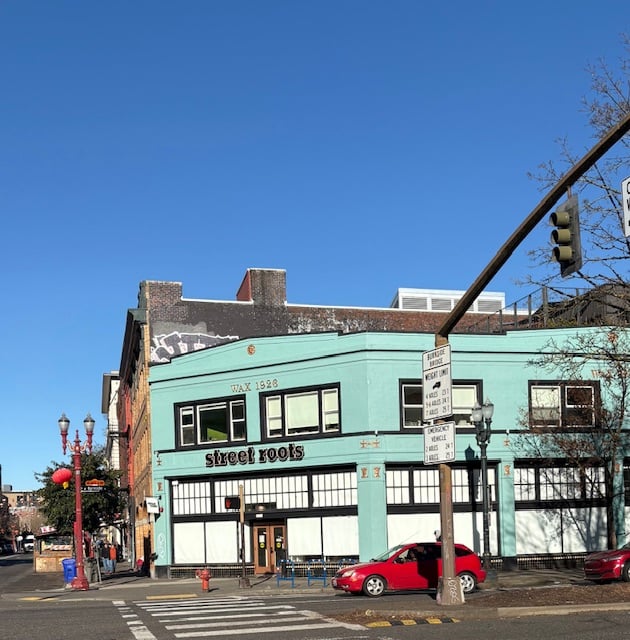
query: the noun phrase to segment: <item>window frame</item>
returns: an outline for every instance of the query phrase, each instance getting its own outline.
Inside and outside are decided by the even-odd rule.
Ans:
[[[386,496],[388,513],[401,513],[413,510],[431,511],[439,509],[441,497],[440,474],[438,465],[410,465],[398,463],[388,463],[385,470]],[[480,461],[473,461],[456,463],[452,465],[453,479],[451,495],[454,509],[460,512],[470,509],[480,511],[483,504]],[[490,463],[487,468],[489,505],[492,510],[497,509],[498,499],[498,486],[499,478],[497,465]]]
[[[548,508],[556,508],[567,505],[577,507],[604,505],[606,501],[606,490],[605,471],[603,465],[589,464],[585,460],[575,464],[567,464],[566,459],[515,459],[513,468],[514,486],[514,502],[516,510]]]
[[[600,392],[600,384],[598,380],[528,380],[528,416],[530,428],[545,429],[551,429],[590,430],[598,428],[598,418],[601,407]],[[534,406],[534,391],[544,392],[546,390],[553,393],[557,398],[557,404],[540,405]],[[582,405],[568,402],[570,392],[577,390],[578,394],[588,390],[590,395],[591,403]],[[586,411],[590,417],[586,420],[576,423],[575,418]],[[558,418],[546,417],[534,418],[536,412],[546,412],[550,416],[556,415]],[[545,393],[540,393],[541,399]]]
[[[264,442],[274,442],[298,438],[303,439],[334,436],[341,433],[341,390],[339,382],[333,384],[285,389],[276,389],[272,392],[260,393],[261,437]],[[317,404],[317,424],[288,425],[288,420],[293,414],[293,420],[298,421],[312,416],[312,409],[309,410],[308,404],[314,397]],[[336,395],[336,406],[330,404],[330,399]],[[270,421],[273,421],[274,428],[270,431]]]
[[[399,379],[399,418],[401,431],[408,432],[414,430],[421,430],[430,423],[424,423],[422,419],[423,411],[423,403],[417,404],[406,403],[406,398],[405,391],[407,387],[414,387],[418,389],[422,400],[422,379]],[[457,388],[462,389],[470,387],[476,390],[476,401],[483,397],[483,381],[479,379],[457,379],[452,382],[453,389]],[[461,420],[464,415],[463,411],[467,411],[468,407],[458,406],[453,402],[453,414],[451,418],[456,423],[456,427],[461,428],[474,428],[471,418],[472,406],[471,404],[468,420],[465,424],[461,424]],[[416,424],[410,425],[406,425],[405,412],[406,408],[415,412],[419,411],[420,420],[415,420]],[[456,416],[461,416],[457,420]],[[460,409],[459,413],[456,409]]]
[[[215,398],[176,403],[174,406],[175,434],[176,449],[208,448],[233,444],[242,444],[247,442],[247,410],[246,399],[244,395]],[[201,430],[203,425],[201,415],[204,410],[221,409],[225,411],[226,416],[225,425],[225,439],[203,439]],[[184,417],[190,418],[184,425]]]
[[[321,469],[295,469],[283,474],[259,472],[244,477],[231,474],[222,474],[214,476],[176,476],[171,479],[170,501],[173,522],[188,522],[211,515],[233,519],[233,513],[225,508],[225,497],[237,495],[242,485],[244,502],[247,511],[255,511],[257,505],[265,505],[276,513],[314,515],[320,517],[324,515],[357,515],[359,480],[356,466],[343,464]]]

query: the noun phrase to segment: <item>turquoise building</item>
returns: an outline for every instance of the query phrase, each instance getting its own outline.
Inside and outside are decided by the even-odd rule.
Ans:
[[[253,574],[273,573],[284,558],[305,563],[319,558],[331,563],[350,558],[367,560],[399,542],[433,540],[440,527],[440,492],[438,466],[426,463],[422,399],[422,353],[434,348],[433,333],[324,332],[238,340],[179,357],[149,368],[153,485],[157,505],[154,524],[157,575],[174,575],[191,567],[211,566],[215,575],[236,571],[244,562]],[[596,429],[606,397],[601,385],[602,363],[584,360],[579,378],[563,379],[561,372],[533,363],[571,337],[603,331],[599,328],[509,331],[499,335],[456,335],[450,336],[453,416],[456,453],[451,466],[454,539],[482,553],[483,522],[479,448],[471,418],[472,406],[489,398],[494,404],[491,438],[487,449],[488,469],[490,551],[496,562],[515,563],[520,556],[575,554],[606,547],[608,520],[612,517],[620,540],[625,536],[626,505],[623,487],[626,450],[614,472],[620,490],[610,497],[613,516],[606,508],[604,470],[596,465],[585,473],[555,455],[535,456],[522,442],[530,422],[550,429],[578,428],[585,431]],[[229,508],[237,496],[243,500],[242,526],[239,511]]]

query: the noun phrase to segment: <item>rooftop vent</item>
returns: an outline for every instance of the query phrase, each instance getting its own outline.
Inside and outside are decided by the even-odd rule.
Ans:
[[[399,288],[397,294],[389,307],[393,308],[432,312],[441,312],[446,313],[450,312],[464,295],[466,291],[437,290],[421,289]],[[505,307],[505,294],[501,292],[482,292],[469,309],[470,313],[488,314],[498,312]]]

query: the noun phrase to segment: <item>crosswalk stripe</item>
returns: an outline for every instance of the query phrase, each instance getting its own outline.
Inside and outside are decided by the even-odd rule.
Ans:
[[[200,624],[194,624],[190,623],[182,624],[167,624],[166,628],[170,630],[216,627],[226,627],[243,626],[251,623],[251,620],[234,620],[226,621],[224,620],[220,622],[211,622]],[[288,616],[283,618],[282,622],[299,621],[305,621],[304,617],[298,614],[295,614],[291,617]],[[258,622],[258,624],[271,624],[278,621],[274,619],[263,619]]]
[[[238,603],[245,604],[251,602],[260,602],[260,599],[252,598],[245,598],[241,596],[226,596],[226,597],[206,599],[201,598],[171,599],[170,600],[165,598],[159,601],[146,599],[134,601],[134,604],[141,606],[153,606],[158,607],[170,604],[176,605],[185,604],[220,604],[227,603],[234,604]]]
[[[143,612],[149,615],[179,639],[230,636],[239,637],[250,634],[264,634],[291,631],[342,628],[357,630],[366,628],[360,625],[352,625],[325,617],[313,611],[305,610],[298,611],[295,606],[284,604],[271,605],[260,598],[245,598],[236,596],[217,599],[202,599],[151,601],[134,601],[135,610],[123,601],[115,601],[116,606],[136,640],[156,640],[153,635],[139,618]],[[139,611],[140,616],[134,615],[133,611]]]
[[[244,634],[249,634],[272,633],[287,631],[325,629],[337,626],[327,622],[321,623],[311,623],[303,625],[291,625],[270,627],[264,628],[256,627],[240,629],[236,631],[232,629],[223,629],[219,630],[179,633],[173,634],[178,638],[186,638],[233,635],[238,634],[240,638]]]
[[[201,615],[215,613],[219,616],[224,617],[232,613],[237,613],[241,616],[254,615],[259,611],[263,614],[280,610],[291,610],[296,608],[286,605],[280,605],[266,606],[262,605],[255,608],[249,608],[244,612],[242,608],[221,608],[199,607],[192,609],[175,609],[171,608],[163,609],[143,609],[148,613],[154,616],[166,617],[169,616],[179,616],[193,613]]]
[[[136,640],[158,640],[144,625],[140,627],[130,627],[130,630]]]

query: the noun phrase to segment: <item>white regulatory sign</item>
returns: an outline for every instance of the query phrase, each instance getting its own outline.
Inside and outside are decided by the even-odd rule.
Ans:
[[[622,182],[622,187],[621,192],[623,205],[624,221],[624,234],[626,237],[630,237],[630,176]]]
[[[451,354],[450,345],[446,345],[423,353],[423,422],[430,422],[447,417],[452,416],[452,392],[451,369]]]
[[[447,422],[424,427],[424,464],[429,465],[446,463],[455,460],[455,422]]]

